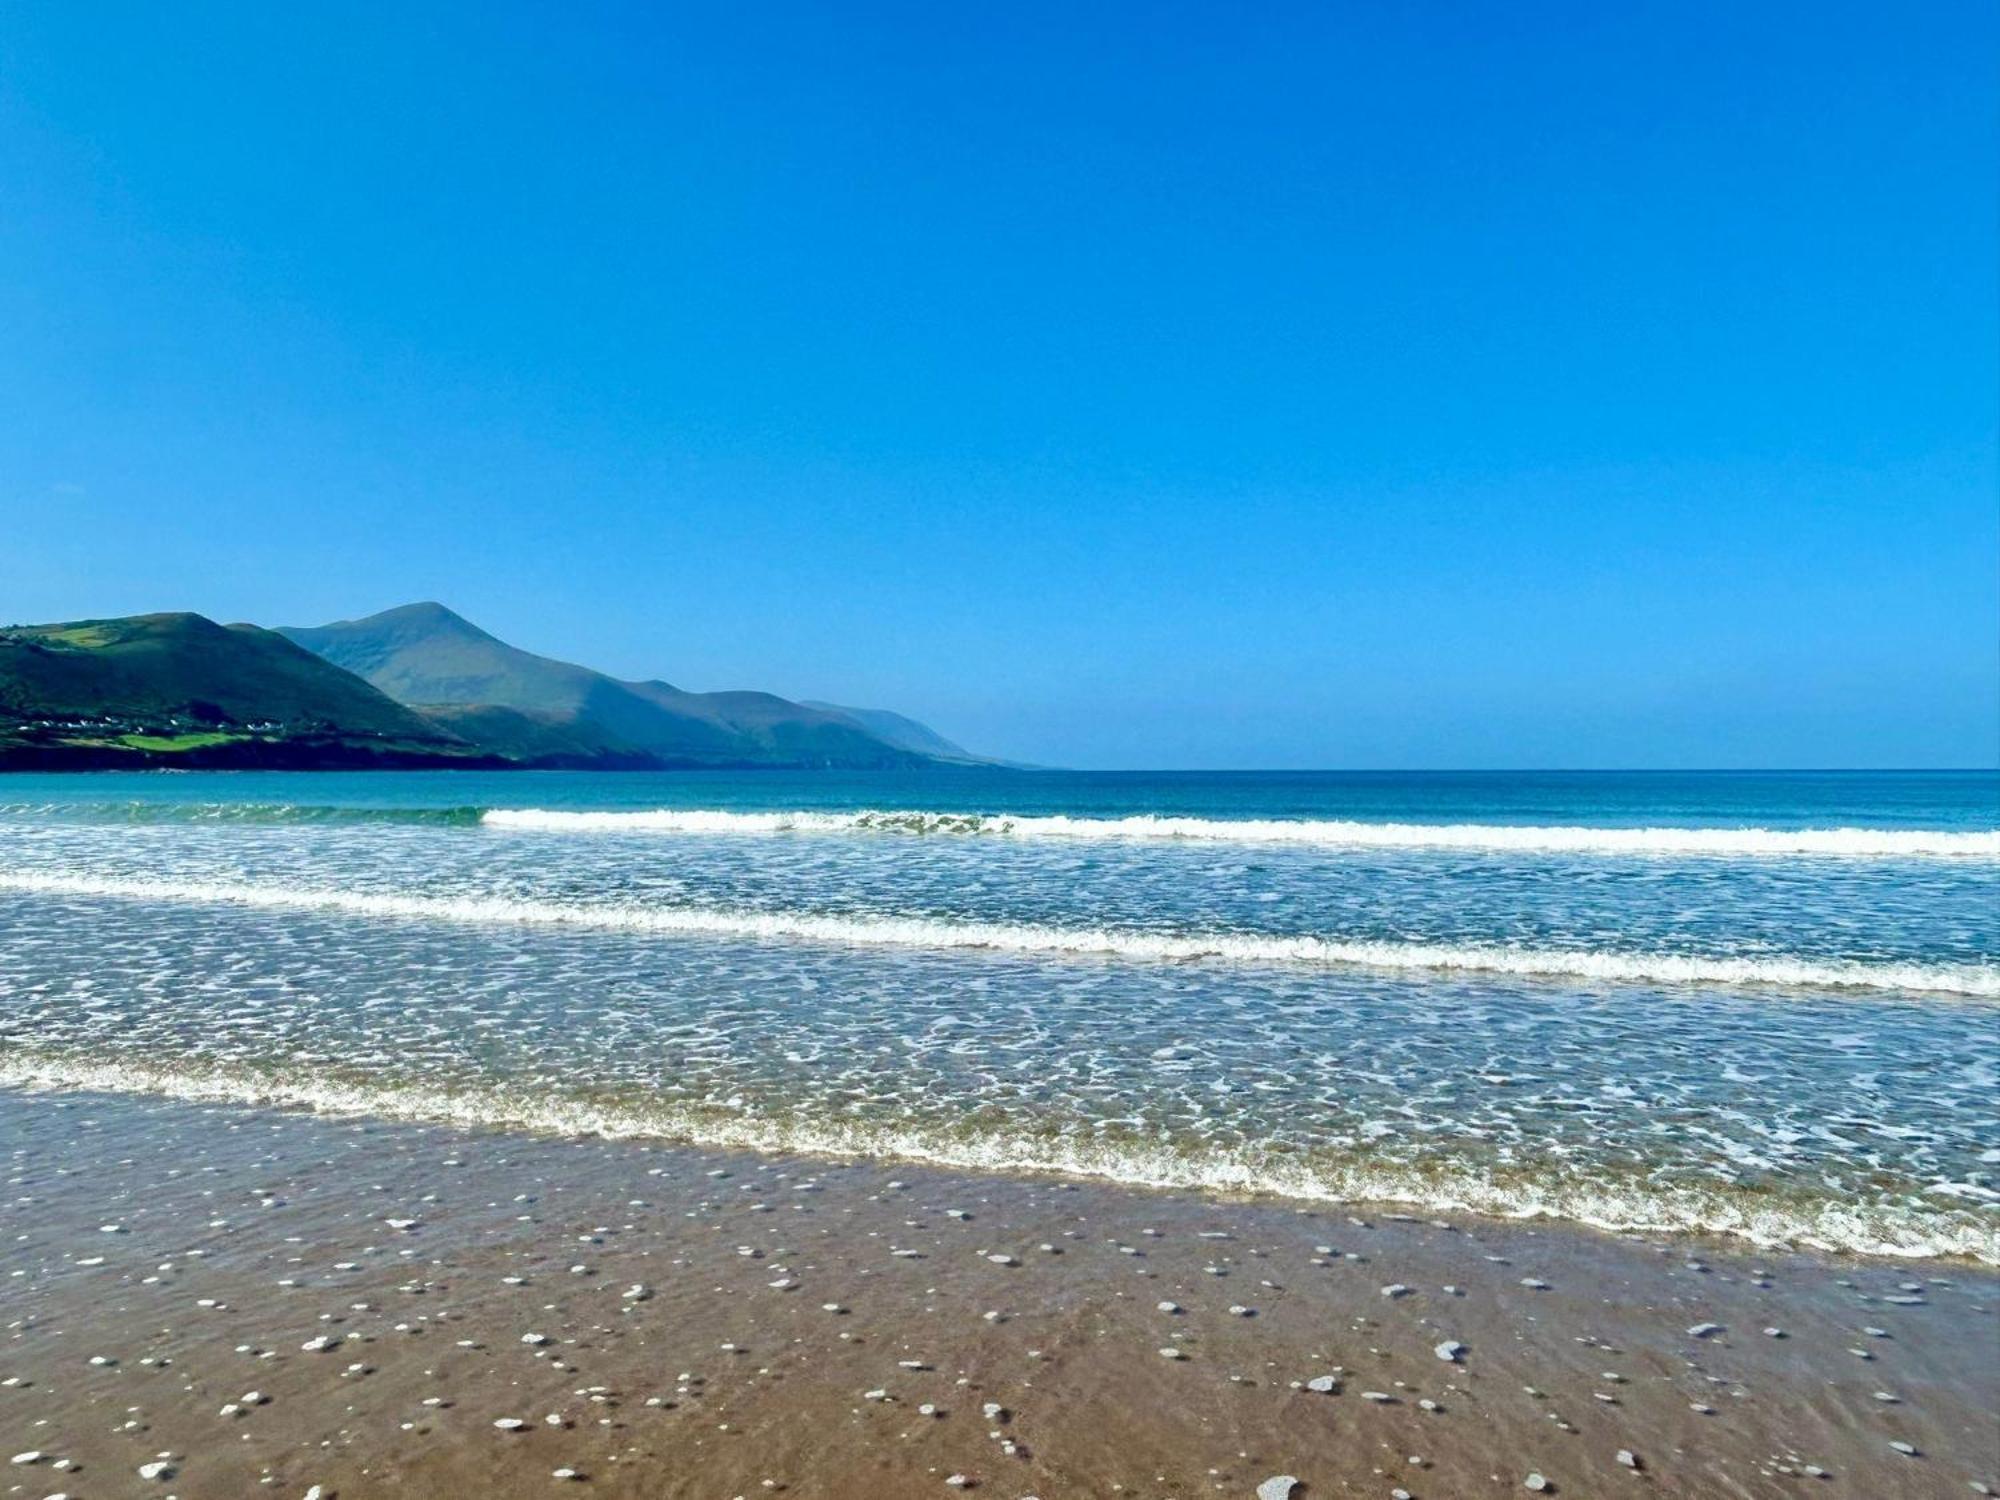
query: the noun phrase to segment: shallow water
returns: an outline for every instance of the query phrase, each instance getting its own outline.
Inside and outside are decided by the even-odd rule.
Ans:
[[[315,1107],[1096,1174],[1132,1181],[1398,1202],[1898,1254],[2000,1256],[2000,778],[1981,775],[1625,776],[1110,776],[962,772],[925,775],[219,775],[12,777],[0,784],[0,1081],[286,1100]]]

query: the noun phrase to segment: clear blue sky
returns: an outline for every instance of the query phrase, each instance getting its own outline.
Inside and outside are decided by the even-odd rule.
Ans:
[[[0,620],[38,620],[177,608],[266,623],[313,623],[434,596],[516,643],[618,672],[903,708],[980,749],[1074,766],[1992,765],[2000,754],[1999,8],[1989,4],[1319,5],[115,5],[26,0],[0,9]]]

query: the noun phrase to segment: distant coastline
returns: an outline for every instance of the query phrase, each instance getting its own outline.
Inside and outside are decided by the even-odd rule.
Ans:
[[[389,747],[376,748],[344,742],[319,743],[297,740],[249,738],[179,750],[155,750],[108,744],[16,744],[0,746],[0,773],[76,773],[166,771],[273,771],[296,772],[416,771],[725,772],[788,772],[829,768],[757,760],[719,761],[602,758],[569,762],[560,759],[524,760],[495,755],[434,753]],[[1001,772],[1020,768],[992,762],[978,767]],[[920,765],[895,769],[924,770]]]
[[[527,768],[521,763],[494,756],[436,754],[389,748],[375,749],[347,743],[318,744],[295,740],[246,738],[182,749],[145,749],[114,744],[18,743],[0,746],[0,772],[71,773],[166,770],[393,771],[444,770],[507,770]]]
[[[656,679],[630,682],[510,646],[437,603],[420,603],[318,627],[227,625],[183,612],[0,628],[0,770],[75,771],[164,768],[313,770],[534,769],[595,770],[907,769],[994,765],[904,714],[749,691],[693,693]]]

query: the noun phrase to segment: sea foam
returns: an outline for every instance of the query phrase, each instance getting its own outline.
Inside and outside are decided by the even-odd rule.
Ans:
[[[1157,931],[901,917],[497,897],[403,894],[257,883],[36,873],[0,874],[0,889],[28,894],[250,907],[468,923],[524,924],[641,933],[884,948],[971,949],[1011,954],[1110,958],[1157,962],[1207,961],[1456,973],[1623,984],[1691,984],[1910,992],[2000,1000],[2000,966],[1527,948],[1244,932]]]
[[[1927,1211],[1820,1196],[1783,1198],[1723,1186],[1676,1186],[1637,1180],[1567,1180],[1557,1169],[1499,1174],[1476,1167],[1413,1170],[1388,1163],[1315,1160],[1253,1149],[1191,1153],[1170,1148],[1031,1138],[999,1130],[941,1135],[919,1129],[591,1099],[501,1087],[438,1090],[291,1071],[282,1076],[236,1069],[0,1052],[0,1088],[147,1094],[207,1104],[293,1107],[322,1113],[468,1128],[518,1129],[551,1135],[665,1139],[711,1148],[919,1162],[958,1170],[1055,1175],[1182,1191],[1252,1193],[1306,1201],[1400,1205],[1431,1213],[1467,1213],[1506,1219],[1559,1219],[1617,1233],[1695,1233],[1735,1237],[1763,1247],[1806,1247],[1835,1252],[1922,1259],[1955,1258],[2000,1265],[2000,1233],[1989,1216],[1949,1208]]]

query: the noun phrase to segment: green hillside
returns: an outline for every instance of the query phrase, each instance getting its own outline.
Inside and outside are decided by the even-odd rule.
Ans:
[[[442,757],[462,760],[477,754],[464,740],[272,631],[248,625],[223,626],[191,612],[0,628],[0,764],[281,764],[401,762]]]

